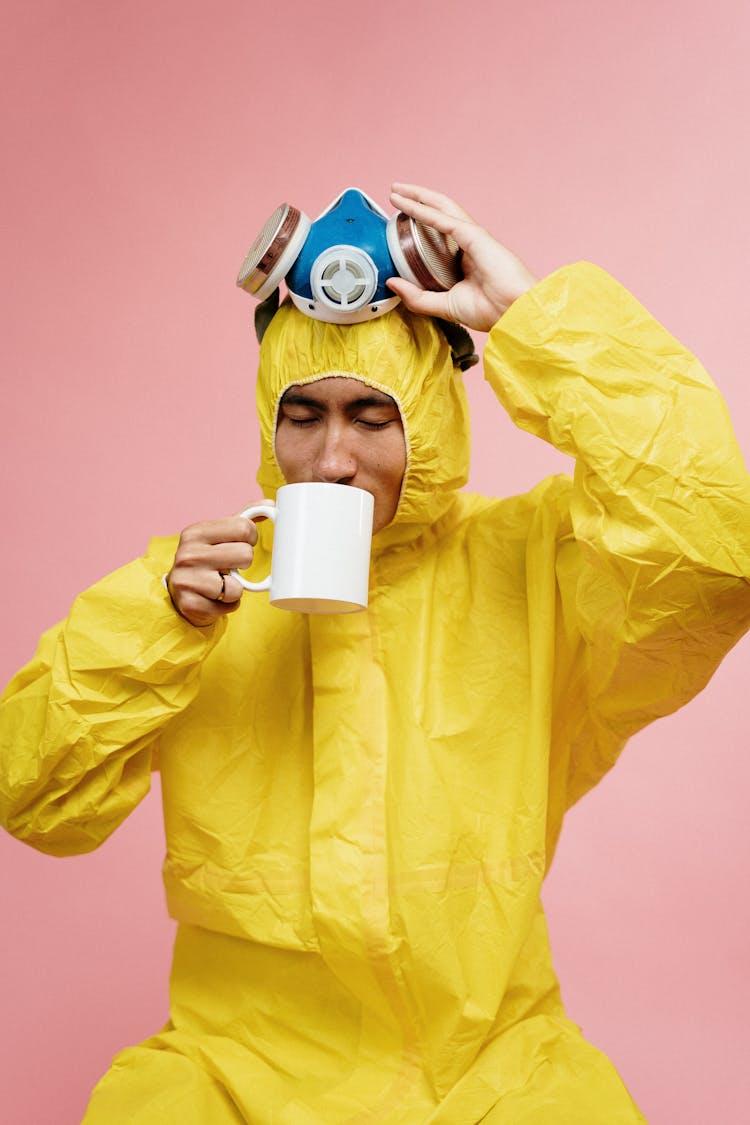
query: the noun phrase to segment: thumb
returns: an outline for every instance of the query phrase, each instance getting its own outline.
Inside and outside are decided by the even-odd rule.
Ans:
[[[402,301],[409,311],[424,315],[450,318],[447,292],[440,292],[426,291],[406,279],[394,277],[387,280],[386,284]]]

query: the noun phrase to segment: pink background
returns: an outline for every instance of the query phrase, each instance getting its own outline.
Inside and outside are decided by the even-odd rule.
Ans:
[[[5,0],[2,36],[4,315],[2,338],[2,682],[32,653],[39,631],[64,614],[76,591],[140,552],[151,534],[170,532],[197,518],[229,513],[256,496],[251,301],[233,286],[236,272],[258,226],[284,198],[315,216],[340,188],[355,184],[385,204],[391,178],[428,183],[457,197],[540,274],[582,257],[608,268],[704,360],[726,395],[745,454],[750,450],[747,113],[750,10],[746,0],[695,2],[576,0],[508,4],[413,0],[409,5],[200,3],[189,0]],[[557,963],[570,1013],[614,1060],[652,1124],[693,1125],[744,1121],[750,1092],[746,797],[749,784],[746,639],[727,659],[707,691],[683,711],[635,739],[620,766],[572,815],[546,893]],[[157,791],[97,854],[59,862],[0,837],[3,913],[0,966],[0,1116],[9,1125],[72,1125],[80,1120],[90,1089],[117,1049],[156,1030],[166,1017],[166,986],[173,926],[164,914],[159,868],[164,848]],[[499,494],[524,489],[566,461],[511,427],[475,371],[470,379],[475,421],[474,488]]]

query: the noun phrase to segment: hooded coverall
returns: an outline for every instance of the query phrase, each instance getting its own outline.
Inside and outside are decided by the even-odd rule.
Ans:
[[[99,582],[77,600],[67,621],[44,636],[35,660],[13,680],[2,703],[1,819],[16,836],[51,854],[71,854],[95,848],[146,794],[153,765],[161,769],[167,844],[164,874],[169,911],[179,923],[172,973],[170,1021],[157,1036],[120,1054],[93,1094],[85,1125],[121,1122],[442,1125],[616,1125],[644,1121],[611,1065],[565,1016],[550,956],[539,891],[567,809],[611,768],[629,735],[697,693],[750,622],[750,487],[723,402],[699,364],[616,282],[589,264],[561,269],[521,297],[493,328],[485,352],[485,373],[514,422],[576,458],[575,478],[553,477],[520,498],[490,499],[462,492],[468,469],[467,410],[460,376],[437,326],[400,308],[368,324],[338,329],[282,307],[263,340],[258,384],[263,490],[269,496],[282,481],[273,447],[278,402],[287,385],[338,375],[356,377],[392,395],[402,412],[408,464],[395,521],[374,537],[369,609],[349,616],[306,616],[270,608],[266,595],[246,595],[239,613],[209,628],[195,628],[176,614],[162,585],[176,542],[155,540],[148,555]],[[251,575],[267,574],[272,527],[262,524]]]

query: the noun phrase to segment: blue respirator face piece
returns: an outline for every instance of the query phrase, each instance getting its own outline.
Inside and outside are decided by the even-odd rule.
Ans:
[[[312,318],[338,324],[358,323],[380,316],[399,303],[399,298],[386,287],[387,278],[402,276],[424,289],[447,290],[461,278],[459,249],[453,240],[401,213],[389,218],[375,202],[358,189],[350,188],[335,198],[314,222],[290,204],[281,204],[269,218],[248,252],[236,283],[260,301],[267,299],[285,279],[291,299],[299,310]]]
[[[385,280],[397,273],[389,251],[387,239],[387,216],[361,192],[349,189],[313,223],[300,253],[286,276],[286,284],[293,301],[301,310],[318,319],[324,319],[366,310],[368,316],[378,315],[398,303],[398,298],[385,286]]]

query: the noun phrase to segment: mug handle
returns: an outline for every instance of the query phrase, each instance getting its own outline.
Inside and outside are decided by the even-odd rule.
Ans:
[[[255,516],[263,516],[270,519],[275,523],[278,510],[272,502],[265,500],[264,502],[249,507],[240,513],[244,517],[252,520]],[[238,580],[244,589],[251,591],[262,591],[269,590],[271,585],[271,577],[270,572],[262,581],[255,583],[249,581],[241,576],[237,569],[230,570],[232,576]]]

